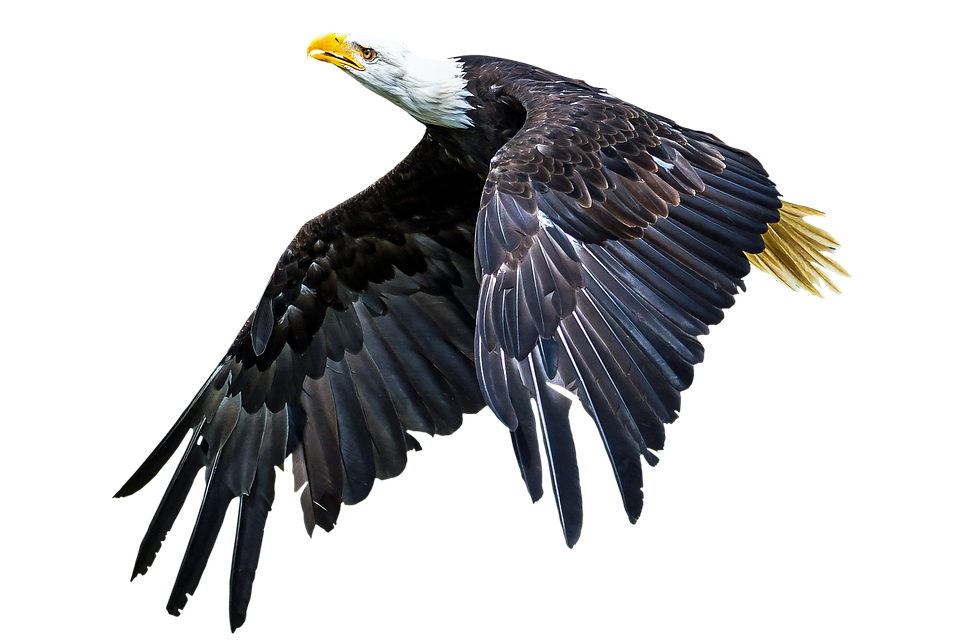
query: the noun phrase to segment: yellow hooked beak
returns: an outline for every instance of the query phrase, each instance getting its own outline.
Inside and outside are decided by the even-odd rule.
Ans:
[[[308,56],[320,60],[331,63],[342,69],[365,70],[364,65],[359,61],[360,53],[357,45],[349,41],[346,34],[336,33],[331,33],[315,38],[308,47]]]

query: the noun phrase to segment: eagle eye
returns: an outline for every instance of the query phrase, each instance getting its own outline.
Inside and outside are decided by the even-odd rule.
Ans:
[[[366,61],[372,61],[377,57],[377,53],[372,48],[366,47],[362,47],[360,50],[362,58]]]

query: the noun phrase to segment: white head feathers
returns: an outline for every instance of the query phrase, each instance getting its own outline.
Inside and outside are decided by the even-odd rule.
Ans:
[[[342,60],[346,58],[356,64],[338,64],[328,56],[310,55],[334,63],[371,90],[389,100],[423,123],[454,128],[467,128],[473,124],[466,112],[472,108],[466,99],[469,95],[463,75],[462,65],[454,59],[434,60],[415,55],[402,44],[381,38],[363,35],[337,36],[330,35],[315,40],[311,47],[322,44],[324,49],[336,48],[340,50],[330,52]]]

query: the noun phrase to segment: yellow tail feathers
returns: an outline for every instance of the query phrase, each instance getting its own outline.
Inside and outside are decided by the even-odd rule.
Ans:
[[[780,211],[780,221],[769,226],[763,237],[766,247],[762,253],[746,255],[751,264],[772,276],[793,290],[803,290],[822,298],[818,287],[821,283],[836,294],[841,292],[827,274],[827,270],[846,277],[850,274],[826,254],[831,253],[841,245],[827,232],[803,220],[805,216],[824,216],[821,211],[783,201]]]

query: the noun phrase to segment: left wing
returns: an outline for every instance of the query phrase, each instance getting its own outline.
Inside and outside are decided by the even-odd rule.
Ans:
[[[265,523],[274,497],[275,469],[290,455],[307,530],[334,528],[342,504],[354,504],[368,496],[376,478],[393,478],[405,468],[408,450],[420,447],[409,431],[448,435],[460,426],[463,414],[477,412],[484,406],[475,375],[472,346],[477,289],[472,262],[473,228],[482,180],[443,158],[436,144],[424,139],[399,165],[370,188],[304,225],[279,261],[257,307],[218,366],[161,443],[119,491],[117,497],[131,495],[151,480],[186,438],[185,451],[142,541],[132,575],[146,573],[183,505],[198,471],[206,469],[206,491],[166,610],[176,616],[196,588],[232,500],[240,499],[230,584],[230,622],[233,629],[243,624],[258,562]]]
[[[780,200],[774,186],[757,160],[705,133],[687,130],[579,82],[548,78],[505,82],[499,90],[527,109],[526,125],[494,155],[483,193],[476,234],[476,268],[481,282],[475,354],[483,395],[497,416],[514,431],[515,450],[522,470],[538,463],[536,431],[522,427],[518,416],[533,398],[541,413],[541,426],[554,492],[568,546],[578,538],[583,517],[575,451],[566,412],[568,405],[556,385],[574,392],[596,423],[610,459],[628,517],[635,523],[643,504],[641,457],[654,465],[664,442],[664,424],[676,419],[682,390],[692,384],[693,366],[704,358],[698,337],[722,319],[750,266],[745,254],[764,251],[763,233],[779,219]],[[535,497],[540,487],[527,485]]]

